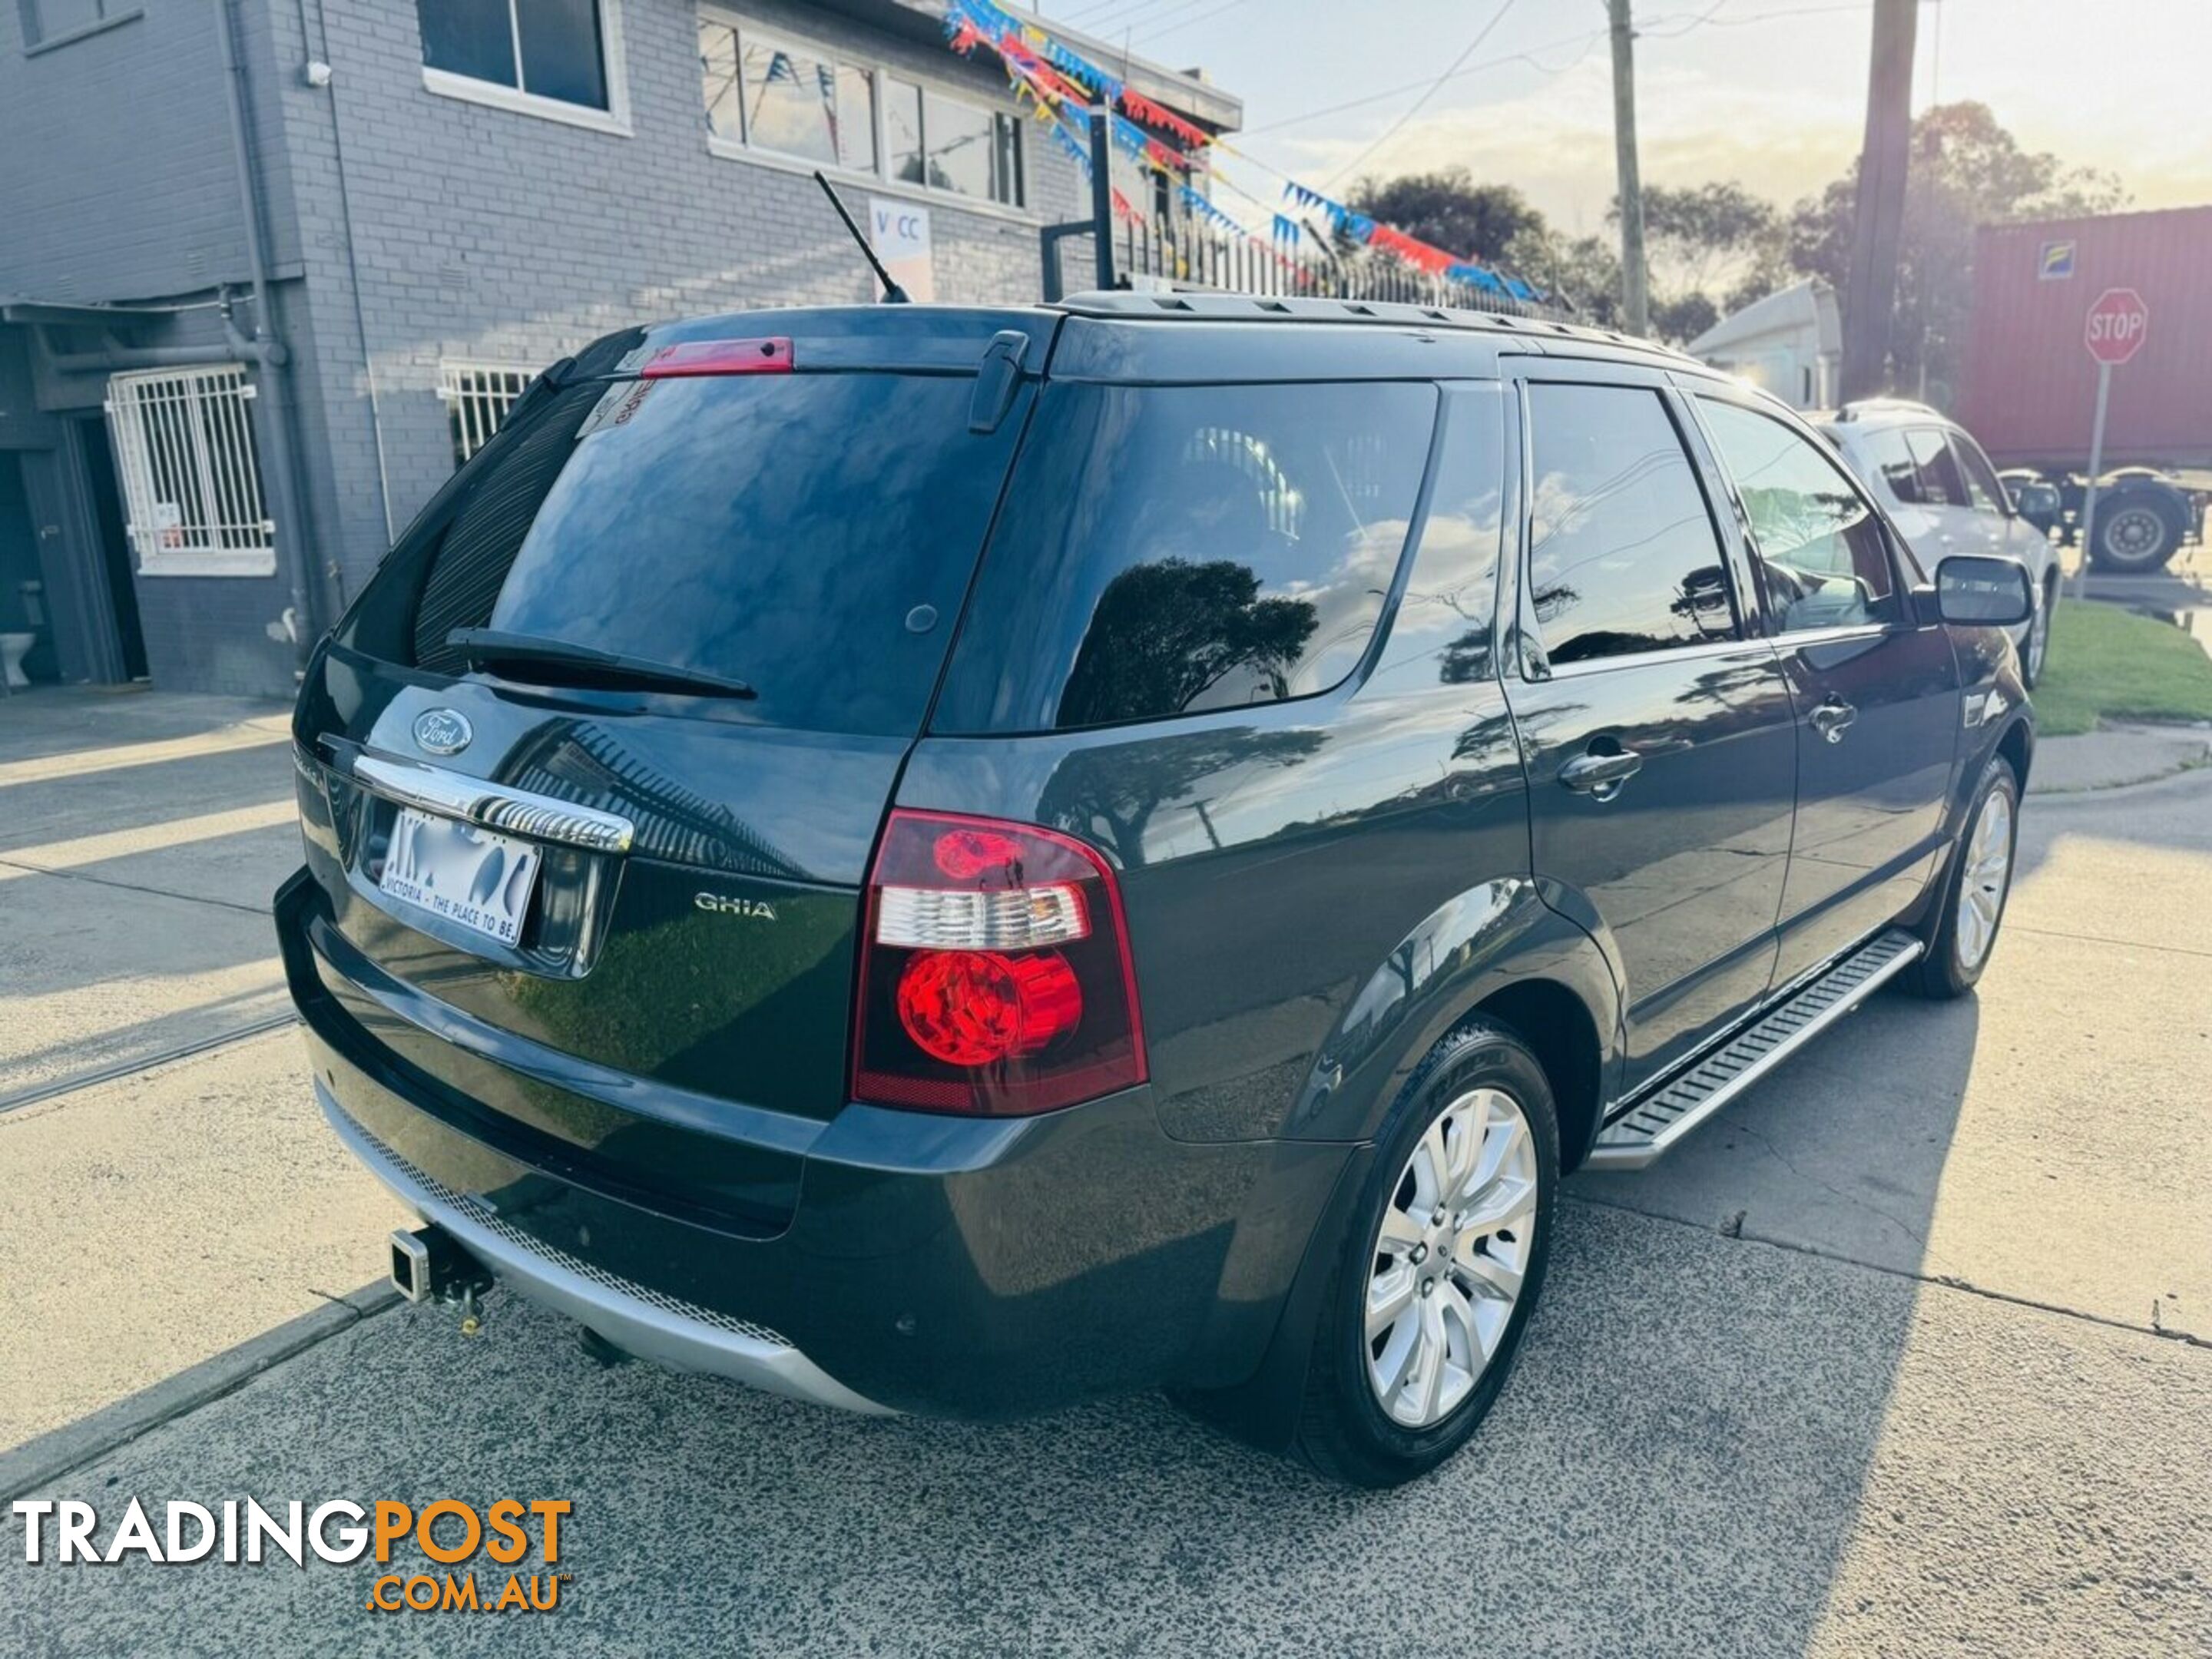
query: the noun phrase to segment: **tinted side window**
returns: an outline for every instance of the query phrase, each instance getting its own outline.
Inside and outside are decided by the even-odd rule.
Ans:
[[[1528,387],[1534,481],[1528,564],[1529,595],[1551,661],[1561,664],[1690,645],[1735,635],[1721,545],[1692,466],[1660,394],[1643,388],[1545,384]]]
[[[1966,507],[1969,502],[1965,480],[1942,432],[1929,428],[1913,428],[1905,436],[1915,463],[1923,500],[1927,505]]]
[[[1041,400],[969,608],[933,729],[946,732],[1010,732],[1107,725],[1312,695],[1342,681],[1364,654],[1397,570],[1432,434],[1438,393],[1432,386],[1386,383],[1146,387],[1066,382],[1050,386]]]
[[[1843,472],[1820,449],[1778,421],[1735,405],[1700,399],[1720,459],[1736,484],[1763,570],[1768,605],[1785,632],[1894,621],[1899,611],[1882,532],[1870,509]]]
[[[1453,391],[1444,400],[1444,430],[1427,514],[1405,588],[1370,688],[1395,694],[1441,684],[1459,684],[1493,678],[1492,638],[1500,543],[1500,514],[1504,471],[1502,387],[1486,384]]]
[[[1994,470],[1977,446],[1955,433],[1949,436],[1949,448],[1977,511],[2003,514],[2007,497]]]
[[[1903,430],[1890,430],[1867,434],[1858,441],[1870,469],[1879,473],[1895,501],[1906,505],[1929,505],[1921,481],[1919,472]]]

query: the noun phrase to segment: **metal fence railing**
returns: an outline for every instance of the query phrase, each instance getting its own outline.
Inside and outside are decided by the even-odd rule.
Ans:
[[[1340,256],[1265,244],[1249,237],[1218,235],[1188,222],[1171,228],[1156,219],[1124,218],[1116,225],[1114,239],[1116,266],[1126,282],[1154,281],[1181,286],[1272,297],[1303,297],[1409,303],[1504,314],[1557,318],[1571,314],[1554,301],[1518,300],[1509,294],[1426,275],[1395,260],[1359,252]]]
[[[498,429],[507,414],[533,377],[534,370],[516,366],[442,360],[437,396],[447,404],[457,467],[467,461]]]

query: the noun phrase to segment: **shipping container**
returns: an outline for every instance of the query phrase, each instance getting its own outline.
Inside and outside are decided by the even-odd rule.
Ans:
[[[2113,369],[2105,451],[2106,467],[2133,464],[2192,469],[2212,467],[2212,206],[1982,227],[1977,235],[1972,303],[1958,416],[2000,465],[2033,465],[2059,473],[2087,467],[2099,367],[2084,345],[2085,314],[2106,289],[2133,288],[2149,307],[2147,341],[2131,361]]]

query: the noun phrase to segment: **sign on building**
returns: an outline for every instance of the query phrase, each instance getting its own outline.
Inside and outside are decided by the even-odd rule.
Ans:
[[[916,302],[932,302],[935,298],[929,209],[902,199],[870,198],[870,242],[896,283]]]

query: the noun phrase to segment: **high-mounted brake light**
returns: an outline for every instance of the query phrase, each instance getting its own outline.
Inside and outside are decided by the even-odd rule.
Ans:
[[[669,345],[657,350],[638,372],[645,379],[791,372],[793,365],[792,340],[782,336],[750,338],[694,341]]]
[[[860,968],[853,1082],[854,1098],[881,1104],[990,1115],[1025,1115],[1069,1106],[1146,1080],[1146,1068],[1133,968],[1117,880],[1102,856],[1079,841],[1034,826],[901,809],[892,812],[871,874]]]

